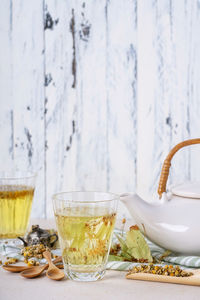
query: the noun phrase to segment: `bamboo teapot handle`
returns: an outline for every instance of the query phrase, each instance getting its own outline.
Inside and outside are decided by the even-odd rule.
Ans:
[[[196,138],[198,139],[194,139],[186,140],[178,144],[174,147],[171,150],[164,161],[164,163],[163,163],[160,177],[158,189],[159,198],[161,198],[163,192],[166,192],[166,186],[168,178],[170,166],[171,166],[171,161],[175,153],[180,149],[186,146],[192,145],[195,144],[200,144],[200,138]]]

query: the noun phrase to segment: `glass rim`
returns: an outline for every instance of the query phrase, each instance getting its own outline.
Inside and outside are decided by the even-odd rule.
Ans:
[[[100,203],[105,202],[105,203],[118,200],[120,199],[120,195],[114,194],[114,193],[98,191],[69,191],[65,192],[61,192],[55,193],[52,195],[52,198],[53,200],[74,203]],[[65,194],[75,194],[78,193],[91,193],[104,194],[108,194],[113,196],[113,198],[112,199],[100,200],[85,201],[67,200],[63,199],[59,199],[58,196]]]
[[[3,171],[0,171],[0,180],[15,180],[26,179],[33,178],[37,176],[37,172],[27,172],[27,174],[26,176],[24,171],[21,172],[23,174],[21,175],[20,175],[20,171],[16,171],[16,175],[17,173],[16,177],[15,175],[11,175],[10,173],[10,176],[8,172],[7,175],[5,171],[5,176],[3,177],[1,173],[3,173]]]

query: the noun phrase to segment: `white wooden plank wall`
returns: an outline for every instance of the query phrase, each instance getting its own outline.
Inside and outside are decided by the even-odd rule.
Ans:
[[[138,112],[137,169],[137,188],[141,195],[147,199],[156,191],[157,185],[162,163],[169,150],[176,144],[181,141],[188,138],[200,137],[200,122],[199,118],[200,100],[199,96],[200,88],[198,82],[200,77],[199,58],[198,56],[200,43],[199,27],[200,17],[200,1],[138,1]],[[170,174],[169,183],[177,183],[186,180],[200,180],[200,163],[199,156],[200,146],[194,146],[191,148],[186,148],[177,153],[173,160]]]
[[[98,190],[118,193],[138,191],[147,201],[156,190],[162,162],[172,146],[186,138],[200,137],[200,82],[200,34],[200,1],[141,0],[119,0],[73,1],[61,0],[11,1],[1,0],[0,5],[0,142],[1,148],[0,169],[18,168],[38,171],[37,190],[33,207],[32,217],[49,217],[53,216],[51,198],[54,192],[66,190]],[[169,181],[178,182],[186,179],[200,180],[200,145],[180,151],[174,158]],[[128,216],[126,209],[120,203],[120,216]]]
[[[38,174],[37,187],[33,209],[33,215],[42,217],[45,216],[45,197],[44,180],[45,176],[44,169],[45,160],[44,137],[45,132],[44,123],[44,53],[43,30],[43,6],[41,1],[7,1],[5,0],[0,2],[0,66],[0,138],[1,152],[0,165],[1,170],[19,169],[20,170],[37,170]]]

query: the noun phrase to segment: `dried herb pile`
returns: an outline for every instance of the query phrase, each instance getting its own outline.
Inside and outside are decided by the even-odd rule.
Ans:
[[[178,266],[169,265],[161,266],[153,265],[152,263],[148,265],[141,264],[143,265],[133,267],[133,269],[128,272],[128,275],[138,273],[147,273],[157,275],[161,275],[177,277],[188,277],[194,274],[192,272],[188,272],[183,270]]]

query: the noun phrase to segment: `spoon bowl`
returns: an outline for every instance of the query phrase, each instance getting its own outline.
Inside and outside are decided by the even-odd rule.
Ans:
[[[27,269],[21,272],[20,275],[26,278],[34,278],[40,276],[44,270],[48,268],[48,264],[47,264],[43,266],[36,266],[30,267]]]
[[[51,269],[47,271],[46,274],[47,277],[54,280],[62,280],[60,279],[64,278],[64,273],[62,271],[55,269]],[[59,271],[61,272],[58,272]]]
[[[9,271],[14,273],[18,273],[31,268],[32,267],[24,266],[18,266],[8,265],[4,265],[2,266],[4,270]]]
[[[46,270],[48,268],[48,264],[46,264],[42,266],[37,266],[29,267],[19,274],[22,276],[26,278],[34,278],[40,276],[44,270]],[[60,262],[62,261],[62,257],[60,256],[61,257],[57,257],[54,261],[54,263]],[[62,265],[61,266],[62,268]]]
[[[49,251],[45,251],[43,254],[43,255],[46,259],[48,261],[49,267],[46,273],[46,276],[51,279],[54,280],[60,280],[64,278],[65,277],[64,272],[60,270],[60,269],[55,266],[51,259],[51,253]]]

